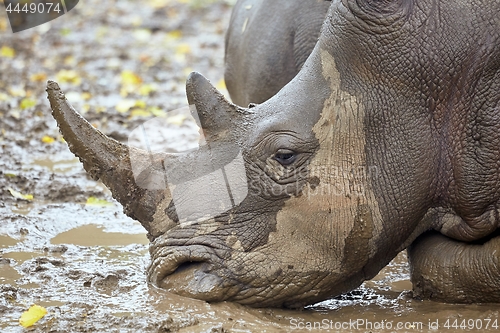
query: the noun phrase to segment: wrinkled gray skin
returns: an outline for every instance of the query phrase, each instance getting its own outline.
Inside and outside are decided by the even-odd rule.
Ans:
[[[331,1],[319,0],[304,0],[300,1],[280,0],[239,0],[233,9],[229,27],[226,35],[225,58],[225,81],[232,100],[236,105],[247,106],[251,103],[261,103],[273,96],[298,73],[315,46],[319,36],[321,26],[324,20]]]
[[[426,230],[435,230],[435,234],[425,234],[411,246],[412,277],[421,296],[460,302],[500,301],[498,276],[500,173],[500,1],[435,2],[430,0],[394,1],[345,0],[332,2],[319,41],[297,76],[269,100],[248,110],[227,102],[203,76],[193,73],[187,81],[188,102],[197,113],[207,142],[197,150],[182,155],[152,154],[118,143],[97,131],[71,108],[56,84],[50,81],[47,89],[54,115],[67,143],[93,177],[102,180],[124,206],[124,212],[141,222],[148,232],[152,262],[147,274],[153,284],[183,295],[210,301],[233,301],[254,306],[300,307],[351,290],[371,277]],[[214,181],[199,181],[224,167],[226,176],[232,172],[226,168],[241,155],[246,176],[235,179],[231,176],[227,188]],[[215,216],[204,216],[196,207],[220,207],[229,189],[248,187],[242,200],[232,200],[233,207]],[[183,184],[194,184],[202,196],[193,196],[193,188]],[[194,212],[179,214],[180,207],[191,207]]]

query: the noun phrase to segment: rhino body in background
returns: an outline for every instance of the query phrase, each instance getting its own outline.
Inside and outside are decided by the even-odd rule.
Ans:
[[[250,103],[261,103],[273,96],[297,74],[312,51],[318,39],[321,27],[331,2],[323,0],[304,0],[300,1],[278,0],[239,0],[233,9],[229,28],[226,34],[225,53],[225,81],[232,100],[236,104],[247,107]]]
[[[207,143],[196,150],[182,155],[151,154],[122,145],[98,132],[69,106],[58,86],[50,81],[48,88],[53,113],[68,144],[94,178],[103,180],[130,216],[140,221],[149,233],[152,262],[148,272],[150,282],[179,294],[211,301],[227,300],[255,306],[299,307],[351,290],[377,274],[398,252],[410,246],[412,277],[417,295],[453,302],[500,302],[499,252],[500,182],[500,1],[473,1],[462,2],[419,0],[332,0],[316,45],[297,75],[274,96],[253,108],[242,108],[226,101],[206,79],[195,72],[187,79],[187,99],[198,117]],[[215,216],[196,211],[196,207],[223,207]],[[244,91],[235,94],[239,104],[250,102]],[[251,54],[243,55],[252,64]]]

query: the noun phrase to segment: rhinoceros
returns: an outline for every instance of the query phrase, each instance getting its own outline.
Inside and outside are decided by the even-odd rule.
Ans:
[[[151,283],[179,294],[208,301],[233,301],[253,306],[299,307],[350,291],[375,275],[401,251],[408,248],[415,295],[450,302],[500,302],[500,239],[498,231],[500,211],[500,1],[362,0],[333,0],[330,5],[316,45],[296,76],[265,102],[246,108],[229,102],[199,73],[189,75],[186,86],[188,100],[206,139],[198,149],[181,154],[151,153],[112,140],[88,124],[69,104],[55,82],[49,82],[47,90],[55,119],[72,152],[79,157],[88,173],[106,184],[129,216],[139,221],[149,233],[151,261],[147,274]],[[239,103],[253,102],[244,91],[237,93]],[[245,17],[236,28],[244,39]],[[273,13],[281,20],[280,10]]]

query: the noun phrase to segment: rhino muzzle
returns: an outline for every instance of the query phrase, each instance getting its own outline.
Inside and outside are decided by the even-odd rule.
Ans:
[[[222,278],[219,274],[223,271],[223,260],[221,257],[226,251],[219,251],[203,245],[191,245],[179,247],[157,247],[153,244],[151,254],[153,258],[152,262],[148,270],[148,274],[150,282],[159,287],[170,291],[182,296],[190,297],[200,299],[207,301],[222,301],[227,299],[233,295],[228,293],[228,287],[227,279]]]

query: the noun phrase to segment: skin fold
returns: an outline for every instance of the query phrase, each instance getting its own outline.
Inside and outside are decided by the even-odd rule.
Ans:
[[[191,74],[186,84],[189,107],[197,115],[207,143],[197,150],[181,155],[156,154],[152,156],[109,139],[96,130],[71,108],[56,84],[50,81],[47,89],[53,113],[72,152],[80,158],[88,172],[105,183],[130,216],[137,218],[148,231],[152,262],[147,272],[151,283],[182,295],[210,301],[233,301],[254,306],[298,307],[346,292],[372,277],[401,251],[429,229],[436,233],[422,235],[409,251],[416,294],[445,301],[500,301],[498,294],[490,292],[498,279],[498,243],[495,237],[499,222],[500,176],[500,33],[499,24],[500,2],[469,2],[332,0],[317,43],[297,75],[274,96],[256,106],[242,108],[227,101],[200,73]],[[207,214],[208,208],[225,207],[216,214]],[[223,198],[229,194],[231,201],[225,204]],[[486,282],[473,285],[473,281],[482,279]]]
[[[497,232],[484,240],[472,243],[466,243],[454,240],[436,232],[430,232],[421,236],[409,247],[408,251],[411,262],[411,274],[414,287],[414,297],[455,303],[496,302],[500,299],[500,264],[498,252],[500,248],[500,238]]]

